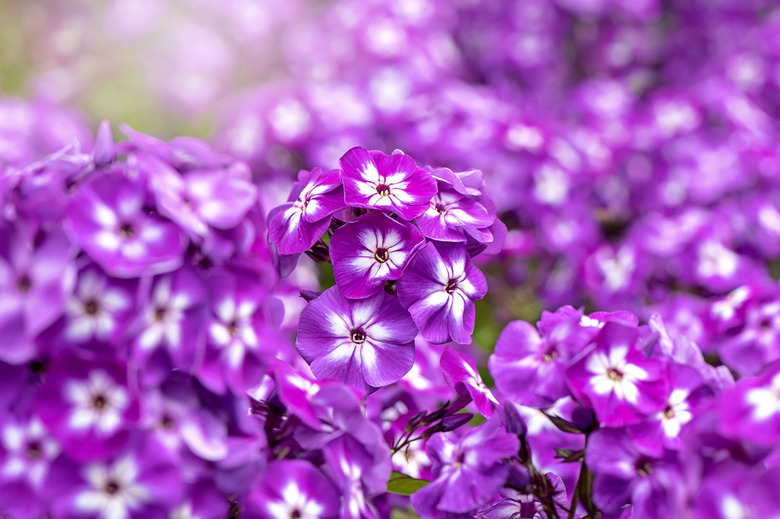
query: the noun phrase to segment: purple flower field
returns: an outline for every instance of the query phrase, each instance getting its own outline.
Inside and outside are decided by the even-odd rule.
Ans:
[[[767,0],[0,0],[0,519],[780,519],[780,4]]]

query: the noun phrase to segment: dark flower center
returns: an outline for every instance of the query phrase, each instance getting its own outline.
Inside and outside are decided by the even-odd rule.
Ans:
[[[384,197],[385,196],[389,196],[390,192],[390,187],[385,184],[381,183],[376,186],[376,190],[379,195]]]
[[[18,281],[18,290],[22,293],[27,293],[30,289],[32,284],[31,279],[27,275],[23,275]]]
[[[135,229],[132,225],[128,223],[123,223],[119,228],[119,234],[124,237],[127,238],[131,238],[133,237],[135,233]]]
[[[298,519],[303,516],[302,515],[300,511],[296,509],[291,512],[290,519]]]
[[[445,287],[445,291],[449,294],[452,294],[458,288],[458,284],[457,279],[453,278],[449,279]]]
[[[28,444],[27,449],[27,455],[29,459],[34,460],[38,459],[42,453],[42,447],[40,443],[36,441],[33,441]]]
[[[168,430],[173,429],[174,425],[174,423],[170,416],[166,415],[165,414],[162,418],[160,423],[163,428]]]
[[[367,336],[365,332],[362,328],[358,328],[351,331],[351,338],[352,342],[358,344],[362,344],[366,340]]]
[[[99,410],[103,409],[106,405],[107,401],[104,395],[98,395],[94,396],[92,401],[92,405],[95,409]]]
[[[99,311],[99,306],[96,300],[90,299],[84,303],[84,310],[87,314],[92,316],[96,315]]]
[[[607,375],[610,380],[618,382],[622,380],[623,376],[623,374],[618,370],[614,368],[609,368],[607,371]]]
[[[675,415],[674,409],[669,405],[667,405],[663,412],[664,416],[669,419],[673,418]]]
[[[389,252],[387,249],[383,248],[378,248],[375,253],[374,257],[376,261],[380,263],[384,263],[388,261],[389,259]]]
[[[550,351],[545,353],[542,358],[544,362],[550,362],[558,357],[557,351],[553,349],[553,350]]]
[[[167,311],[166,308],[162,307],[156,307],[154,313],[154,318],[157,322],[162,321],[165,317]]]
[[[238,334],[238,327],[239,329],[238,323],[236,320],[232,320],[227,324],[227,328],[230,335],[234,337]]]
[[[435,207],[436,211],[440,214],[442,215],[446,215],[447,211],[444,205],[440,204],[437,204]]]
[[[645,477],[651,474],[653,470],[652,466],[649,460],[641,459],[636,464],[636,469],[638,476]]]
[[[115,494],[120,490],[120,485],[115,481],[111,480],[106,484],[105,488],[105,492],[110,495],[114,495]]]

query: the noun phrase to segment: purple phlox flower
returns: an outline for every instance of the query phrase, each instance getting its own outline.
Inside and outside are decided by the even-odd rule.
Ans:
[[[227,425],[224,419],[197,399],[195,386],[188,377],[172,377],[161,385],[160,390],[146,390],[144,401],[142,423],[150,430],[157,430],[160,439],[173,452],[184,446],[197,457],[209,461],[220,461],[228,455],[227,436]]]
[[[293,436],[298,445],[309,452],[320,451],[327,445],[338,438],[347,435],[361,446],[361,451],[372,460],[362,468],[362,480],[373,495],[384,491],[391,468],[388,447],[383,437],[382,431],[377,425],[367,418],[354,388],[338,383],[322,383],[319,391],[310,398],[312,409],[320,423],[314,430],[305,427],[297,427]]]
[[[0,242],[0,335],[3,339],[0,345],[0,360],[16,364],[26,362],[33,358],[37,352],[32,340],[61,315],[66,299],[72,290],[75,282],[75,267],[72,261],[72,249],[61,230],[54,230],[37,239],[31,229],[20,227],[11,228],[0,222],[0,233],[4,237]]]
[[[535,407],[547,407],[559,399],[569,394],[564,375],[570,357],[569,344],[564,340],[571,336],[569,328],[576,328],[581,318],[575,315],[571,319],[557,322],[547,326],[548,333],[542,338],[530,323],[523,321],[512,321],[502,332],[497,341],[494,353],[490,357],[488,365],[497,387],[502,394],[520,404]]]
[[[759,373],[766,365],[780,358],[780,349],[777,345],[780,338],[780,299],[775,299],[753,305],[746,310],[743,327],[741,331],[733,337],[727,339],[719,346],[718,351],[726,364],[743,375],[751,375]]]
[[[4,419],[0,435],[0,489],[0,508],[20,519],[34,519],[45,515],[46,490],[43,484],[51,462],[55,459],[61,450],[57,441],[52,438],[38,417],[32,416],[28,420]]]
[[[98,517],[108,519],[123,519],[161,518],[168,517],[168,512],[182,502],[183,486],[177,465],[172,454],[151,435],[134,434],[127,447],[112,458],[77,465],[64,456],[60,456],[52,465],[46,485],[52,492],[53,501],[52,508],[54,517]]]
[[[268,216],[269,239],[276,247],[280,254],[287,255],[299,253],[309,249],[325,232],[330,224],[330,215],[344,206],[342,185],[338,170],[324,172],[318,167],[310,172],[303,170],[299,172],[298,181],[295,185],[287,203],[273,209]]]
[[[622,508],[630,502],[633,506],[635,517],[663,518],[668,517],[679,517],[684,509],[686,494],[686,484],[682,471],[675,456],[668,451],[657,457],[643,455],[636,447],[623,429],[608,429],[596,430],[589,438],[585,455],[587,465],[594,474],[593,499],[597,507],[609,516],[619,515]]]
[[[341,492],[342,498],[340,513],[340,517],[346,519],[378,519],[379,515],[371,502],[371,497],[385,492],[387,480],[390,476],[390,467],[389,463],[383,465],[384,472],[378,472],[373,466],[375,462],[374,457],[354,438],[348,435],[343,435],[325,445],[323,450],[326,470]]]
[[[481,172],[475,170],[456,174],[447,168],[432,171],[433,176],[437,181],[438,189],[425,212],[416,218],[415,222],[426,237],[434,240],[464,242],[469,237],[486,242],[492,241],[491,233],[483,234],[484,230],[491,226],[496,219],[495,207],[486,192]]]
[[[436,182],[430,173],[418,167],[412,158],[397,150],[391,156],[378,151],[368,151],[362,148],[357,147],[348,151],[339,161],[341,169],[341,177],[344,183],[344,198],[348,206],[370,209],[379,209],[395,213],[409,221],[425,212],[431,199],[436,192]]]
[[[728,437],[745,440],[763,446],[775,446],[780,438],[780,362],[775,362],[770,365],[758,376],[746,377],[737,381],[736,385],[722,394],[719,399],[719,405],[720,417],[718,425],[719,431]]]
[[[337,519],[339,507],[338,491],[331,480],[326,477],[311,463],[301,460],[280,460],[269,464],[258,487],[250,496],[248,506],[261,519],[295,518],[308,519]]]
[[[479,412],[487,417],[491,417],[496,407],[500,407],[500,404],[491,391],[484,383],[472,359],[465,355],[460,354],[451,348],[446,348],[440,359],[441,368],[446,380],[452,387],[456,387],[459,383],[464,385]]]
[[[446,517],[446,513],[464,514],[471,513],[485,504],[506,481],[508,470],[501,459],[515,456],[519,448],[519,442],[516,436],[506,433],[500,425],[496,416],[486,423],[469,431],[460,438],[456,438],[450,433],[439,433],[432,436],[426,444],[426,449],[433,462],[432,472],[435,479],[428,485],[412,495],[412,504],[421,517]]]
[[[35,409],[37,414],[71,459],[84,462],[103,458],[116,452],[124,446],[129,430],[139,417],[138,404],[133,393],[127,385],[126,370],[113,361],[90,361],[74,356],[58,358],[52,361],[43,386],[36,400]]]
[[[710,305],[708,316],[711,321],[718,332],[726,331],[743,324],[746,316],[746,312],[756,304],[761,295],[762,290],[754,286],[744,285],[733,290],[723,297],[715,300]]]
[[[302,356],[311,367],[313,374],[319,379],[333,378],[368,392],[397,381],[409,371],[414,361],[414,339],[417,334],[417,329],[408,312],[402,308],[397,299],[389,294],[382,292],[361,300],[351,300],[344,297],[336,285],[327,290],[304,309],[301,315],[296,346]]]
[[[73,242],[81,248],[110,275],[125,278],[171,271],[179,267],[186,247],[186,241],[175,224],[154,214],[150,214],[145,208],[147,193],[143,186],[133,181],[118,171],[113,171],[98,175],[82,186],[72,199],[65,217],[66,227]]]
[[[157,277],[148,288],[148,297],[142,298],[146,301],[130,329],[136,333],[133,352],[136,360],[141,368],[140,373],[143,380],[149,384],[154,384],[165,378],[172,367],[189,372],[194,362],[196,354],[202,345],[200,330],[206,291],[200,276],[191,268],[186,266],[174,272]]]
[[[69,200],[68,191],[72,185],[93,171],[91,157],[83,153],[78,145],[74,143],[20,170],[11,170],[7,172],[6,184],[8,191],[8,200],[13,206],[6,208],[17,216],[33,221],[59,223]]]
[[[316,413],[311,399],[319,392],[323,384],[306,376],[301,372],[294,369],[288,364],[284,362],[275,362],[273,367],[279,398],[286,407],[289,413],[294,415],[310,427],[317,430],[322,429],[322,423]]]
[[[732,290],[745,283],[760,279],[763,273],[760,267],[746,256],[737,252],[727,243],[715,237],[705,237],[696,246],[696,267],[694,273],[695,280],[711,291],[721,292],[728,290]]]
[[[724,519],[761,517],[762,518],[775,518],[780,507],[780,494],[777,489],[780,478],[780,467],[766,468],[759,466],[750,467],[731,460],[725,460],[719,464],[708,467],[691,514],[692,519]]]
[[[638,335],[637,329],[617,323],[607,323],[596,338],[592,348],[567,370],[567,381],[574,395],[591,406],[600,422],[608,426],[622,426],[640,422],[645,416],[662,411],[666,393],[667,382],[659,360],[647,358],[636,346]]]
[[[225,270],[214,274],[208,279],[211,305],[210,314],[204,326],[207,336],[205,354],[197,369],[198,376],[201,382],[215,392],[222,393],[227,388],[240,395],[262,379],[265,356],[272,357],[276,350],[276,337],[266,337],[272,332],[265,324],[263,304],[267,298],[267,290],[248,274],[237,270]]]
[[[135,282],[109,278],[92,263],[80,271],[74,292],[65,303],[65,317],[63,322],[62,337],[71,344],[87,345],[94,344],[115,347],[116,342],[123,336],[127,322],[131,317],[136,304],[134,291]]]
[[[651,348],[644,348],[649,356],[661,359],[668,358],[678,364],[683,364],[696,369],[701,380],[710,390],[716,392],[731,386],[735,383],[733,375],[726,366],[712,366],[706,362],[700,348],[691,340],[683,336],[677,336],[671,339],[662,319],[659,314],[653,314],[648,321],[649,328],[658,336],[657,341],[651,342]]]
[[[463,344],[470,344],[475,324],[475,310],[474,301],[483,298],[487,291],[487,285],[484,275],[472,262],[462,244],[428,243],[417,252],[410,262],[397,284],[399,301],[410,313],[421,334],[429,341],[436,344],[444,343],[450,340]]]
[[[381,212],[371,212],[337,229],[330,242],[330,252],[335,280],[342,294],[349,298],[362,298],[382,291],[386,280],[397,280],[402,274],[409,261],[418,248],[423,244],[424,238],[413,225],[394,220]]]
[[[705,380],[696,368],[681,364],[670,363],[667,368],[667,375],[669,382],[665,406],[660,412],[650,415],[648,419],[627,429],[629,435],[639,450],[645,453],[655,456],[660,456],[665,449],[679,450],[682,446],[681,432],[684,426],[693,419],[696,406],[701,399],[713,395],[707,386],[703,386]]]
[[[162,162],[156,165],[152,158],[148,156],[149,166],[154,168],[149,175],[150,186],[155,195],[160,213],[174,221],[187,231],[192,239],[199,240],[206,238],[210,228],[219,229],[231,229],[240,223],[257,199],[257,189],[252,183],[249,171],[237,164],[225,169],[211,169],[195,170],[180,174]]]

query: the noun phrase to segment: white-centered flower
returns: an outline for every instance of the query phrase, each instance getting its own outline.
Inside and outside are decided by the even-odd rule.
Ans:
[[[85,466],[82,471],[82,475],[90,487],[78,494],[75,499],[75,506],[81,511],[92,514],[97,513],[101,519],[128,519],[131,511],[139,509],[148,498],[148,490],[137,481],[138,473],[138,466],[131,457],[125,457],[110,465],[96,463]]]
[[[590,383],[597,394],[606,395],[613,393],[621,400],[625,400],[633,404],[637,404],[639,393],[637,382],[648,378],[647,372],[635,365],[628,363],[627,358],[628,348],[624,346],[618,346],[611,349],[608,354],[601,352],[594,352],[588,360],[586,369],[593,374],[590,379]]]
[[[64,387],[65,398],[74,406],[68,424],[75,429],[82,429],[95,428],[102,433],[113,433],[121,424],[121,414],[128,407],[130,400],[126,390],[120,386],[104,371],[96,370],[91,372],[86,380],[69,380]]]

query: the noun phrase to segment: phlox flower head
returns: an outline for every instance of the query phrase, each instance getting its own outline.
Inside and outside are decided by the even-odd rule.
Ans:
[[[425,212],[431,199],[437,191],[436,183],[431,174],[417,166],[412,158],[397,150],[391,156],[378,151],[368,151],[362,148],[352,148],[340,159],[341,175],[344,185],[344,199],[348,206],[370,209],[378,209],[395,213],[409,221]]]
[[[74,288],[76,270],[72,262],[73,250],[61,229],[55,229],[34,241],[35,235],[32,229],[7,225],[0,221],[0,233],[4,237],[0,241],[0,334],[3,338],[0,348],[0,360],[17,364],[29,361],[38,353],[33,340],[63,313],[69,292]]]
[[[397,381],[411,369],[414,361],[414,339],[417,333],[417,327],[407,311],[403,309],[396,298],[384,292],[359,300],[347,299],[336,286],[330,288],[310,303],[301,313],[296,346],[318,379],[332,378],[368,392]]]
[[[35,402],[35,412],[60,443],[64,451],[71,459],[86,462],[104,458],[117,452],[126,444],[129,433],[139,416],[139,406],[136,396],[127,384],[127,370],[115,360],[89,361],[77,356],[59,357],[53,362]]]
[[[410,262],[397,284],[399,301],[410,313],[424,338],[437,345],[451,340],[463,344],[470,344],[475,324],[475,310],[474,301],[483,298],[487,291],[487,285],[484,275],[473,264],[463,244],[429,242],[417,252]]]
[[[469,237],[479,241],[488,242],[494,239],[488,229],[496,220],[495,206],[486,192],[486,188],[480,171],[454,172],[444,168],[432,171],[432,176],[437,180],[437,192],[431,200],[425,212],[415,219],[420,231],[428,238],[439,241],[458,242],[466,242]]]
[[[332,482],[315,465],[303,460],[279,460],[268,465],[256,492],[252,492],[249,504],[250,511],[257,517],[264,519],[295,517],[303,519],[334,519],[338,517],[339,502],[337,490]]]
[[[72,197],[66,216],[66,227],[74,243],[83,250],[110,275],[122,278],[137,277],[145,273],[161,273],[174,270],[180,266],[186,242],[177,225],[148,210],[144,186],[132,180],[119,171],[112,171],[95,176]]]
[[[505,483],[508,473],[507,466],[501,461],[517,454],[519,442],[516,436],[506,433],[495,417],[486,423],[471,430],[459,438],[455,438],[452,433],[439,433],[432,436],[426,444],[426,449],[433,463],[432,472],[435,479],[428,485],[412,495],[412,502],[416,510],[424,517],[448,517],[446,513],[459,514],[471,513],[487,503],[496,491]]]
[[[641,453],[631,441],[624,429],[605,428],[596,431],[590,436],[585,453],[587,466],[594,472],[593,495],[594,502],[607,516],[617,516],[630,501],[636,517],[662,518],[679,516],[684,506],[686,497],[686,487],[682,469],[675,457],[667,451],[657,457],[647,456]]]
[[[663,410],[667,382],[661,361],[646,357],[636,346],[638,335],[637,329],[614,322],[610,322],[605,324],[589,351],[566,370],[568,383],[574,395],[591,406],[598,420],[603,424],[609,426],[620,426],[638,423],[646,416]]]
[[[775,362],[769,366],[758,376],[746,377],[738,381],[733,388],[726,391],[719,400],[719,430],[728,437],[739,440],[744,440],[763,446],[775,446],[780,436],[780,362]]]
[[[127,447],[113,456],[79,465],[61,455],[52,466],[46,484],[52,491],[52,512],[55,517],[99,517],[107,519],[140,519],[144,517],[166,517],[169,511],[179,505],[182,497],[183,487],[180,469],[171,453],[152,435],[137,433],[131,437]]]
[[[277,248],[280,254],[289,255],[303,252],[312,246],[325,232],[330,224],[330,215],[344,206],[344,195],[338,170],[324,172],[318,167],[309,172],[302,170],[287,203],[277,207],[269,213],[269,239]]]
[[[362,298],[382,291],[387,280],[397,280],[416,251],[424,243],[424,238],[416,228],[410,224],[395,220],[380,212],[371,212],[337,229],[330,242],[330,252],[335,280],[343,295],[350,298]]]

